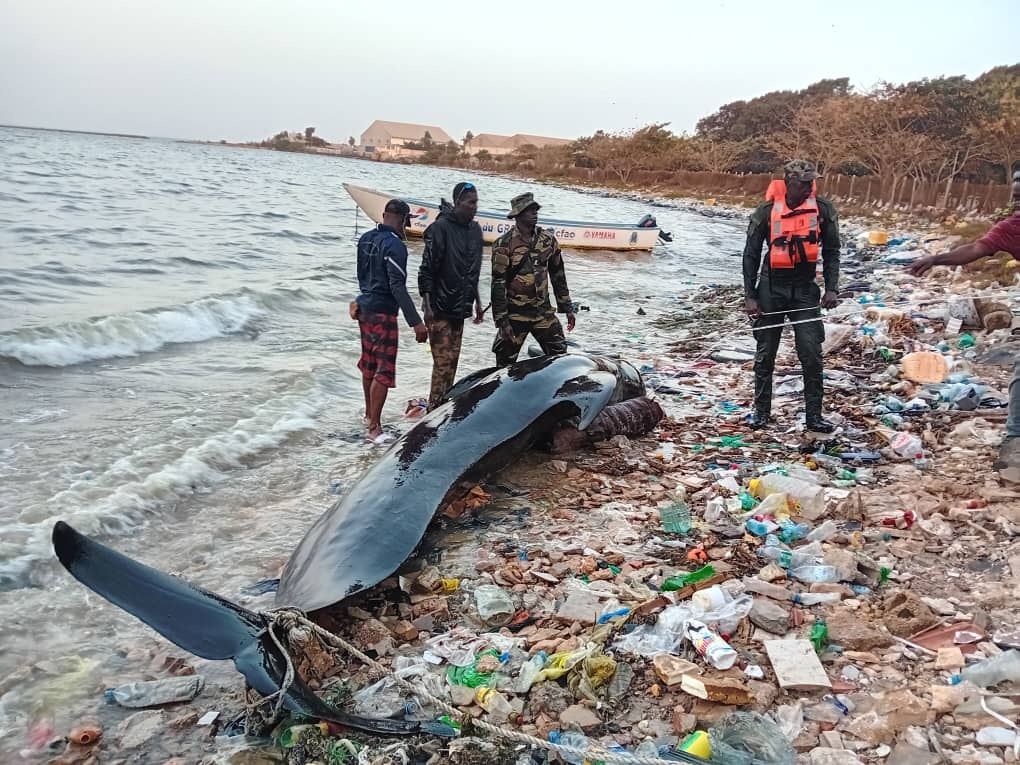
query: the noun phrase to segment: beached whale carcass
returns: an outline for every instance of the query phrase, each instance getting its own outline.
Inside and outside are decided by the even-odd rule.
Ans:
[[[579,416],[578,429],[584,430],[606,406],[646,393],[639,371],[625,361],[581,354],[566,355],[528,359],[484,375],[473,375],[455,386],[452,397],[408,430],[354,486],[313,525],[287,562],[276,597],[276,604],[309,611],[327,607],[378,583],[397,569],[420,542],[430,522],[451,489],[463,480],[478,481],[509,464],[536,440],[550,434],[558,422]]]
[[[456,385],[449,400],[410,429],[343,499],[318,520],[288,562],[276,604],[313,611],[373,585],[396,569],[413,550],[449,490],[462,478],[478,479],[502,467],[564,420],[577,418],[576,426],[585,430],[606,407],[645,393],[640,374],[627,362],[574,354],[525,360],[502,370],[472,375]],[[186,651],[206,659],[231,659],[250,687],[265,697],[284,687],[282,706],[293,712],[379,733],[402,734],[438,730],[429,722],[367,719],[349,715],[321,701],[299,676],[289,678],[284,636],[267,616],[253,612],[221,596],[144,565],[58,522],[51,538],[58,560],[78,581],[137,618]]]

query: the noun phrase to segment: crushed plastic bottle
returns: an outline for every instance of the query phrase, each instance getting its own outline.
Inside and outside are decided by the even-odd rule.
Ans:
[[[757,497],[764,499],[773,494],[785,494],[787,498],[787,503],[791,512],[797,514],[801,513],[816,517],[822,514],[825,509],[825,501],[824,488],[820,485],[789,476],[784,476],[772,473],[750,481],[751,492]]]
[[[127,708],[143,708],[193,700],[204,688],[204,678],[200,675],[181,676],[151,681],[129,683],[106,691],[106,699]]]
[[[495,724],[503,724],[516,715],[507,698],[497,690],[484,686],[479,686],[476,692],[475,699],[478,704],[487,711]]]
[[[551,731],[548,738],[551,743],[586,751],[589,746],[589,739],[584,734],[572,731]],[[585,765],[587,759],[583,756],[569,755],[561,752],[559,756],[572,765]]]
[[[971,665],[963,670],[958,676],[963,680],[969,681],[981,688],[988,688],[1005,681],[1015,682],[1020,681],[1020,651],[1013,649]]]
[[[806,539],[810,542],[818,541],[819,542],[824,542],[837,532],[838,526],[833,520],[829,519],[820,525],[807,534]]]
[[[824,565],[806,565],[799,567],[790,569],[790,576],[800,581],[807,583],[831,583],[840,581],[840,575],[838,569],[832,566]]]

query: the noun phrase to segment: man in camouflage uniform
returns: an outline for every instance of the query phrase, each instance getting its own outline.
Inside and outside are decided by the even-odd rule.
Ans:
[[[563,329],[550,303],[548,283],[551,279],[558,312],[566,314],[568,332],[574,329],[576,321],[567,284],[564,265],[558,242],[552,234],[536,225],[540,207],[530,192],[514,197],[508,218],[516,220],[514,227],[494,242],[492,248],[491,306],[498,332],[493,347],[497,366],[504,367],[516,361],[521,348],[529,332],[537,340],[546,356],[566,353],[567,347]]]
[[[817,206],[818,236],[825,290],[823,295],[816,281],[816,263],[803,258],[793,267],[776,268],[772,266],[772,217],[776,201],[768,201],[758,207],[751,216],[743,258],[743,275],[745,298],[745,311],[757,327],[772,327],[754,330],[757,346],[754,366],[755,376],[754,413],[749,424],[754,430],[764,427],[770,422],[774,365],[785,321],[795,322],[816,319],[794,325],[795,343],[803,374],[807,429],[818,433],[832,433],[835,426],[823,419],[823,375],[822,346],[824,335],[819,306],[830,309],[837,305],[840,252],[840,242],[837,212],[831,202],[815,195],[813,185],[819,175],[811,162],[794,160],[784,165],[785,198],[778,199],[790,211],[781,217],[786,218],[808,208],[814,213],[813,203]],[[768,244],[768,253],[762,266],[762,244]],[[785,245],[784,240],[778,239],[776,245]]]

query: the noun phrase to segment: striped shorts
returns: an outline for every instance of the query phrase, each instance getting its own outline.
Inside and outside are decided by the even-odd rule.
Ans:
[[[396,359],[398,343],[398,325],[397,316],[379,313],[362,314],[359,321],[362,350],[358,365],[364,379],[369,380],[374,379],[384,386],[390,388],[395,388]]]

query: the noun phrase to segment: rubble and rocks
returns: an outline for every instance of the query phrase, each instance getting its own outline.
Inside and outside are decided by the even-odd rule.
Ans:
[[[693,731],[748,737],[781,735],[772,765],[918,765],[1014,762],[1012,730],[987,710],[1015,721],[1020,713],[1009,681],[983,689],[956,676],[983,659],[1020,644],[1014,592],[1020,583],[1020,488],[1001,482],[990,468],[1002,428],[1008,371],[981,362],[981,353],[1009,341],[1015,304],[955,273],[927,283],[904,279],[900,267],[883,259],[916,252],[901,244],[876,249],[850,237],[844,264],[844,306],[827,316],[826,403],[837,432],[823,438],[804,431],[798,361],[787,336],[777,362],[776,427],[753,433],[746,426],[753,381],[740,289],[712,287],[685,294],[673,311],[640,319],[669,334],[675,346],[635,357],[666,416],[649,435],[632,433],[589,445],[562,435],[556,457],[531,453],[508,473],[524,495],[479,488],[457,504],[427,561],[411,561],[400,574],[411,586],[383,585],[361,595],[331,627],[389,668],[459,709],[462,729],[478,718],[549,740],[663,753]],[[374,671],[315,655],[295,662],[341,705],[382,679]],[[435,761],[543,763],[556,761],[474,734],[455,739]],[[166,724],[162,711],[136,713],[108,735],[126,749],[142,747]],[[398,717],[436,720],[443,712],[410,691],[383,683],[385,707]],[[714,669],[690,624],[703,624],[737,654],[734,666]],[[690,515],[689,528],[664,526],[660,509],[682,506]],[[474,592],[501,594],[498,618],[480,614]],[[790,491],[761,493],[751,479],[781,476]],[[479,688],[498,691],[500,715],[479,705]],[[985,292],[996,296],[950,310],[947,295],[970,299]],[[952,313],[976,323],[965,338]],[[425,736],[408,750],[422,752]]]

